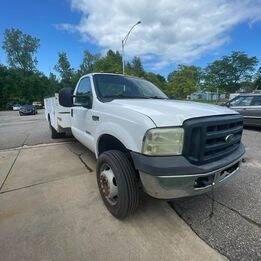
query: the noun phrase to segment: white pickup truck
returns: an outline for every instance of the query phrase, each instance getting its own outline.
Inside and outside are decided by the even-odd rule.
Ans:
[[[93,73],[81,77],[74,91],[68,88],[60,90],[59,97],[59,104],[65,108],[69,108],[70,125],[73,136],[88,148],[95,153],[97,159],[97,180],[100,193],[106,207],[114,216],[120,219],[124,218],[135,211],[139,203],[139,196],[142,189],[154,198],[169,199],[196,195],[207,192],[222,184],[234,175],[240,167],[241,160],[245,150],[241,140],[243,129],[243,119],[237,112],[223,107],[184,101],[171,100],[153,84],[143,79],[118,74]],[[58,133],[63,131],[58,122],[54,124],[49,120],[51,126]]]

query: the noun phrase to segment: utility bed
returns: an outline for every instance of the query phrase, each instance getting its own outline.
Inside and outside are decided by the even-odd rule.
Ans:
[[[56,131],[58,135],[59,134],[64,134],[68,132],[70,132],[71,126],[71,121],[70,114],[71,108],[61,106],[59,103],[59,95],[57,92],[54,97],[45,98],[44,100],[45,112],[45,116],[47,120],[49,123],[50,128],[54,128],[53,129],[52,131]]]

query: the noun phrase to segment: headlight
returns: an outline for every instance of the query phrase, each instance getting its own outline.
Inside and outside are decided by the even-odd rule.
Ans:
[[[147,132],[144,138],[142,150],[142,153],[149,155],[179,155],[182,153],[183,145],[184,133],[184,129],[179,127],[177,128],[158,128],[152,129],[148,131]]]

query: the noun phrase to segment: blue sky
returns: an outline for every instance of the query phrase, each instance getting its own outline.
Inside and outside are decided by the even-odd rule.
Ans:
[[[0,28],[0,41],[2,46],[3,33],[6,28],[17,28],[40,39],[41,46],[37,54],[38,62],[38,69],[48,75],[52,71],[57,59],[57,52],[66,51],[73,67],[77,68],[82,58],[83,50],[87,49],[94,53],[103,53],[109,48],[120,50],[120,40],[128,30],[128,26],[139,20],[143,22],[133,32],[126,47],[127,58],[140,55],[147,71],[152,71],[166,75],[173,70],[178,63],[194,64],[203,67],[224,55],[229,54],[232,50],[244,51],[251,56],[257,56],[261,62],[261,25],[260,18],[261,14],[260,1],[239,1],[234,11],[234,4],[230,5],[231,0],[209,0],[205,1],[195,0],[198,4],[192,8],[187,5],[182,6],[180,0],[175,1],[179,4],[173,7],[173,1],[165,0],[164,6],[153,7],[150,16],[148,1],[140,1],[133,9],[130,0],[112,1],[96,0],[94,5],[91,0],[49,0],[41,1],[25,0],[21,1],[15,0],[1,2],[0,15],[1,19]],[[0,49],[0,62],[5,64],[6,58],[2,49]],[[221,9],[221,5],[227,3]],[[220,8],[221,12],[215,12]]]

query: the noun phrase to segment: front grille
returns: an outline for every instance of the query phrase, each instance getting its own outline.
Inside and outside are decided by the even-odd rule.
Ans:
[[[192,119],[185,121],[183,125],[185,130],[184,145],[183,154],[191,163],[199,165],[209,163],[221,159],[236,150],[240,146],[243,129],[243,119],[241,115],[230,115],[226,116],[219,116],[199,118]]]

